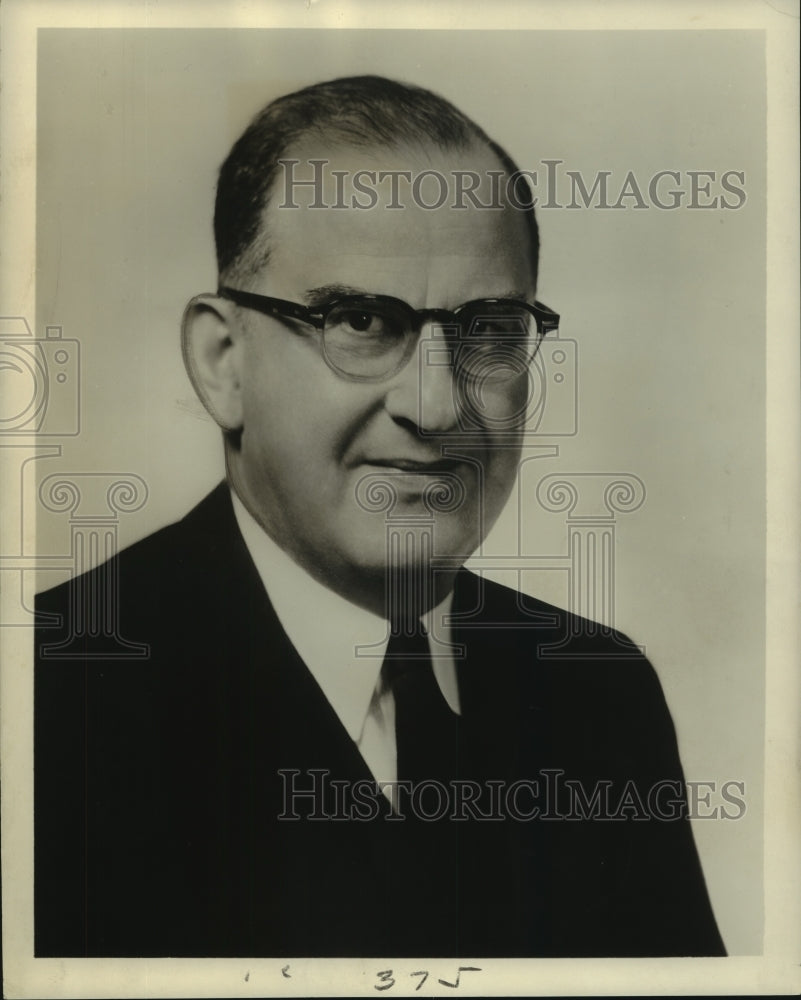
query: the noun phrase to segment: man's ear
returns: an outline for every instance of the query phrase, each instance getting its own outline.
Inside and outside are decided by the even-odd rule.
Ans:
[[[230,304],[213,295],[198,295],[190,301],[184,312],[182,324],[182,351],[186,369],[195,390],[206,409],[220,427],[227,431],[241,429],[243,422],[243,413],[239,355],[242,346],[231,335]]]

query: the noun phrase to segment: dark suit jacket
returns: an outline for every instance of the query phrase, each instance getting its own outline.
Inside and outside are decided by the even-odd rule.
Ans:
[[[37,956],[612,956],[723,955],[687,818],[661,819],[640,808],[659,782],[683,782],[671,720],[655,672],[627,639],[462,571],[456,585],[454,640],[465,648],[458,666],[463,715],[460,777],[509,793],[504,818],[426,821],[393,819],[380,793],[374,818],[309,819],[311,812],[337,813],[332,793],[287,802],[287,787],[311,788],[313,768],[349,783],[372,780],[363,760],[277,620],[235,522],[227,488],[221,485],[183,520],[126,549],[109,564],[40,597],[38,609],[51,625],[38,630],[35,703],[35,936]],[[119,638],[88,627],[92,594],[119,602],[119,633],[125,640],[149,644],[147,659],[118,658]],[[609,792],[605,818],[564,818],[578,802],[569,782],[579,782],[586,816],[598,789]],[[607,816],[622,800],[626,806],[616,819]],[[677,796],[662,785],[661,804]]]

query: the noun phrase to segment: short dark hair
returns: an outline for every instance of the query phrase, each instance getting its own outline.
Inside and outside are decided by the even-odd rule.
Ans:
[[[534,283],[536,279],[540,239],[530,189],[512,158],[477,125],[447,100],[425,89],[376,76],[360,76],[332,80],[310,86],[272,101],[258,114],[232,148],[219,172],[214,219],[214,229],[219,277],[226,279],[258,273],[268,260],[267,244],[260,240],[264,209],[282,158],[288,154],[293,143],[312,131],[343,141],[356,148],[371,149],[405,143],[434,145],[443,150],[463,150],[477,142],[490,148],[510,176],[517,174],[515,189],[517,205],[525,206],[524,217],[528,232]]]

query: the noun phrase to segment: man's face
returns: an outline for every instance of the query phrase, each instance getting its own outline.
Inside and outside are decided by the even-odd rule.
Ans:
[[[398,520],[434,527],[434,555],[464,560],[477,547],[501,511],[515,479],[519,454],[520,415],[530,387],[526,375],[486,386],[478,406],[455,388],[443,331],[434,324],[424,324],[416,351],[405,367],[384,382],[348,382],[329,367],[321,354],[319,332],[308,326],[244,310],[240,319],[239,346],[244,421],[240,449],[228,456],[235,487],[259,522],[299,563],[334,588],[349,593],[378,585],[388,564],[387,531]],[[347,291],[398,297],[417,309],[454,307],[477,298],[534,298],[532,265],[522,213],[513,209],[483,210],[474,206],[428,210],[413,203],[408,184],[401,188],[402,209],[390,209],[389,182],[375,185],[380,199],[374,209],[309,208],[314,192],[295,187],[296,208],[279,207],[285,198],[280,175],[266,215],[271,260],[249,291],[317,307]],[[326,178],[334,171],[439,169],[450,180],[454,170],[497,171],[501,166],[490,151],[478,147],[466,153],[333,150],[321,141],[308,139],[287,155],[298,160],[295,177],[310,176],[307,159],[328,159]],[[376,509],[376,481],[390,482],[397,497],[391,510]],[[430,494],[454,494],[450,509],[431,512]],[[324,203],[334,205],[338,196],[332,181],[325,186]],[[477,192],[483,204],[491,201],[488,179]],[[431,190],[422,188],[424,199],[433,201]]]

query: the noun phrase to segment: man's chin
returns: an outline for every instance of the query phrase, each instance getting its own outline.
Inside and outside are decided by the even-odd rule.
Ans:
[[[390,519],[382,519],[380,525],[361,524],[360,530],[349,539],[349,544],[338,547],[336,554],[332,553],[330,568],[334,588],[355,592],[367,593],[383,605],[390,592],[404,589],[411,594],[440,593],[445,578],[451,578],[477,547],[480,541],[477,532],[466,530],[463,524],[454,523],[447,517],[420,519],[400,514]]]

